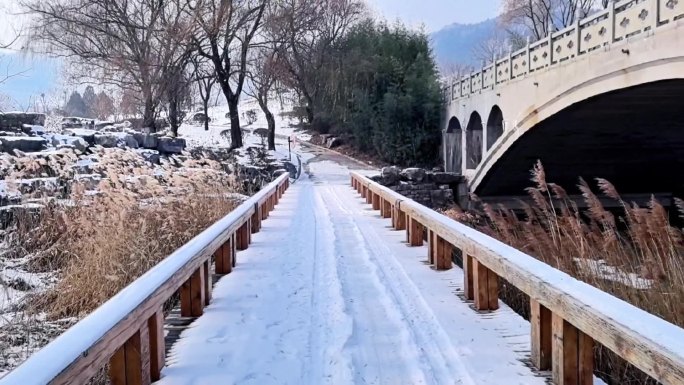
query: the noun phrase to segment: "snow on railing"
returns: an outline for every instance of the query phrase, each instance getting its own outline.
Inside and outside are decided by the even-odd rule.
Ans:
[[[289,185],[289,174],[283,174],[230,213],[180,248],[86,317],[33,355],[20,366],[0,380],[0,384],[84,384],[109,362],[110,366],[109,375],[113,384],[142,384],[158,380],[164,364],[163,304],[179,290],[181,302],[181,317],[199,317],[211,298],[211,274],[212,256],[215,261],[215,274],[229,274],[235,265],[236,250],[245,250],[251,241],[251,234],[260,231],[261,221],[267,218]]]
[[[447,101],[467,97],[481,90],[495,88],[496,86],[558,64],[590,53],[599,48],[637,35],[646,36],[655,32],[658,27],[670,24],[684,16],[684,1],[672,0],[623,0],[615,2],[610,0],[608,8],[593,14],[559,31],[551,33],[542,40],[527,44],[525,48],[496,59],[478,71],[469,74],[459,79],[452,79],[449,84],[443,84],[442,91]]]
[[[425,237],[428,243],[428,259],[437,270],[451,269],[451,256],[454,248],[460,249],[463,256],[464,280],[464,295],[469,300],[473,300],[476,310],[490,311],[498,308],[499,277],[530,296],[532,362],[539,369],[552,371],[554,383],[560,385],[593,384],[593,347],[595,340],[663,384],[684,384],[684,329],[670,323],[577,279],[501,242],[419,204],[355,172],[351,174],[351,185],[385,218],[391,218],[394,229],[407,231],[407,242],[412,246],[422,246]]]

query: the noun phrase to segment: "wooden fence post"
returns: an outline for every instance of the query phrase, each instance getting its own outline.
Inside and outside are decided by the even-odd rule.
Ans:
[[[200,317],[203,313],[203,308],[205,304],[205,289],[203,267],[199,267],[181,287],[181,317]]]
[[[237,234],[233,233],[231,236],[230,244],[229,248],[230,254],[230,259],[232,267],[233,269],[236,265],[237,253],[237,241],[236,243],[237,238]]]
[[[388,219],[386,218],[391,218],[392,214],[392,206],[390,202],[386,200],[383,200],[383,204],[384,208],[383,213],[383,218]]]
[[[400,204],[398,203],[395,207],[395,218],[396,216],[395,225],[395,229],[398,230],[405,230],[406,228],[406,214],[400,210]]]
[[[473,257],[463,251],[463,263],[464,285],[464,296],[466,300],[474,300],[474,292],[473,267]]]
[[[216,250],[214,254],[215,260],[215,272],[220,275],[231,274],[233,265],[232,262],[232,236],[223,245]]]
[[[114,354],[110,360],[109,375],[112,385],[151,385],[149,335],[148,324],[144,323],[139,330],[124,343]]]
[[[150,373],[151,381],[157,381],[161,379],[161,371],[165,365],[165,342],[163,325],[164,327],[164,318],[163,309],[160,309],[148,319],[148,323],[150,352]]]
[[[372,204],[374,193],[369,189],[367,190],[366,199],[366,203],[368,204]]]
[[[247,223],[245,223],[238,229],[236,234],[237,240],[236,246],[238,251],[246,250],[248,248],[249,244],[249,239]]]
[[[257,202],[254,208],[255,212],[252,216],[252,227],[251,229],[252,233],[257,233],[260,231],[261,227],[261,218],[259,210],[259,206]]]
[[[593,384],[593,339],[580,331],[557,314],[552,314],[552,375],[554,384],[559,385],[589,385]]]
[[[381,208],[380,201],[380,197],[379,195],[374,193],[373,195],[372,202],[372,206],[373,210],[380,210]]]
[[[204,306],[208,306],[210,303],[212,295],[212,281],[211,264],[211,260],[208,260],[203,263],[204,285],[205,294],[204,297]]]
[[[423,246],[423,227],[415,218],[411,218],[409,225],[409,242],[410,246]]]
[[[498,276],[484,265],[475,259],[473,261],[473,277],[474,285],[475,307],[476,309],[481,311],[488,310],[494,310],[498,309]]]
[[[531,335],[531,359],[534,366],[540,370],[550,370],[552,361],[552,315],[550,310],[542,305],[534,299],[530,297],[530,313]]]
[[[427,229],[427,233],[428,253],[428,262],[431,266],[435,263],[436,245],[436,234],[431,229]]]
[[[435,234],[436,241],[435,268],[437,270],[448,270],[452,268],[452,263],[451,256],[453,252],[453,247],[450,243],[446,242],[443,238]]]

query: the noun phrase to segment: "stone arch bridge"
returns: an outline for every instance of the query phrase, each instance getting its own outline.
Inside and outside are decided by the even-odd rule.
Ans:
[[[524,189],[530,185],[530,171],[536,161],[542,160],[549,180],[572,190],[580,176],[589,181],[599,176],[613,182],[620,192],[637,200],[645,192],[658,192],[667,205],[670,195],[684,191],[684,22],[684,0],[623,0],[564,29],[494,61],[477,72],[449,82],[443,88],[446,101],[443,123],[443,154],[446,170],[461,173],[467,181],[459,193],[464,197],[471,193],[499,202],[524,194]]]

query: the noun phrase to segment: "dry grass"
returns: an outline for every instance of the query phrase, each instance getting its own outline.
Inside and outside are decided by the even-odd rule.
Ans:
[[[83,186],[75,185],[72,192],[72,201],[69,205],[50,203],[37,217],[20,219],[18,229],[11,238],[15,252],[22,255],[31,254],[30,268],[35,271],[58,270],[59,279],[57,285],[33,299],[30,309],[37,313],[46,312],[49,318],[82,317],[97,307],[182,245],[233,209],[235,204],[233,179],[221,171],[221,164],[210,161],[186,161],[182,169],[168,166],[161,173],[141,166],[138,156],[129,152],[103,150],[98,168],[105,176],[99,185],[97,195],[87,194]]]
[[[543,167],[539,162],[532,171],[533,186],[527,190],[534,204],[522,203],[524,215],[502,206],[482,205],[482,211],[465,213],[457,209],[447,210],[446,215],[470,225],[575,277],[679,326],[684,327],[684,268],[682,264],[684,234],[681,229],[671,226],[666,209],[653,198],[645,209],[623,200],[610,182],[601,179],[597,180],[601,195],[617,201],[621,209],[616,211],[604,208],[598,196],[585,181],[580,180],[579,187],[587,207],[581,210],[561,186],[547,182]],[[598,361],[597,369],[613,384],[642,384],[651,383],[645,376],[629,366],[606,349],[598,348],[596,354]],[[509,305],[525,314],[528,299],[516,290],[510,288],[501,296]],[[678,201],[680,213],[684,215],[684,202]]]

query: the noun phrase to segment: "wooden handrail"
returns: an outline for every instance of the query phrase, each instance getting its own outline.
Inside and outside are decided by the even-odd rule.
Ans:
[[[450,252],[452,247],[460,249],[463,253],[465,298],[474,300],[476,310],[496,310],[498,306],[498,282],[499,276],[531,297],[532,360],[536,367],[543,370],[552,370],[554,382],[559,385],[593,384],[593,342],[598,342],[663,384],[684,384],[684,329],[670,323],[573,277],[482,233],[451,219],[372,181],[359,173],[353,172],[351,176],[352,186],[365,198],[381,208],[390,203],[393,224],[405,223],[409,245],[422,245],[424,231],[428,234],[428,259],[435,264],[436,269],[451,268]]]
[[[259,231],[261,222],[275,206],[289,185],[289,174],[284,174],[244,202],[227,215],[177,250],[94,311],[30,357],[22,364],[0,380],[0,384],[75,384],[88,382],[109,360],[110,364],[110,378],[113,384],[126,384],[149,383],[158,379],[164,363],[163,304],[179,290],[181,295],[181,316],[199,317],[210,299],[212,255],[216,258],[216,274],[228,274],[235,262],[235,249],[246,249],[251,239],[251,233]]]

